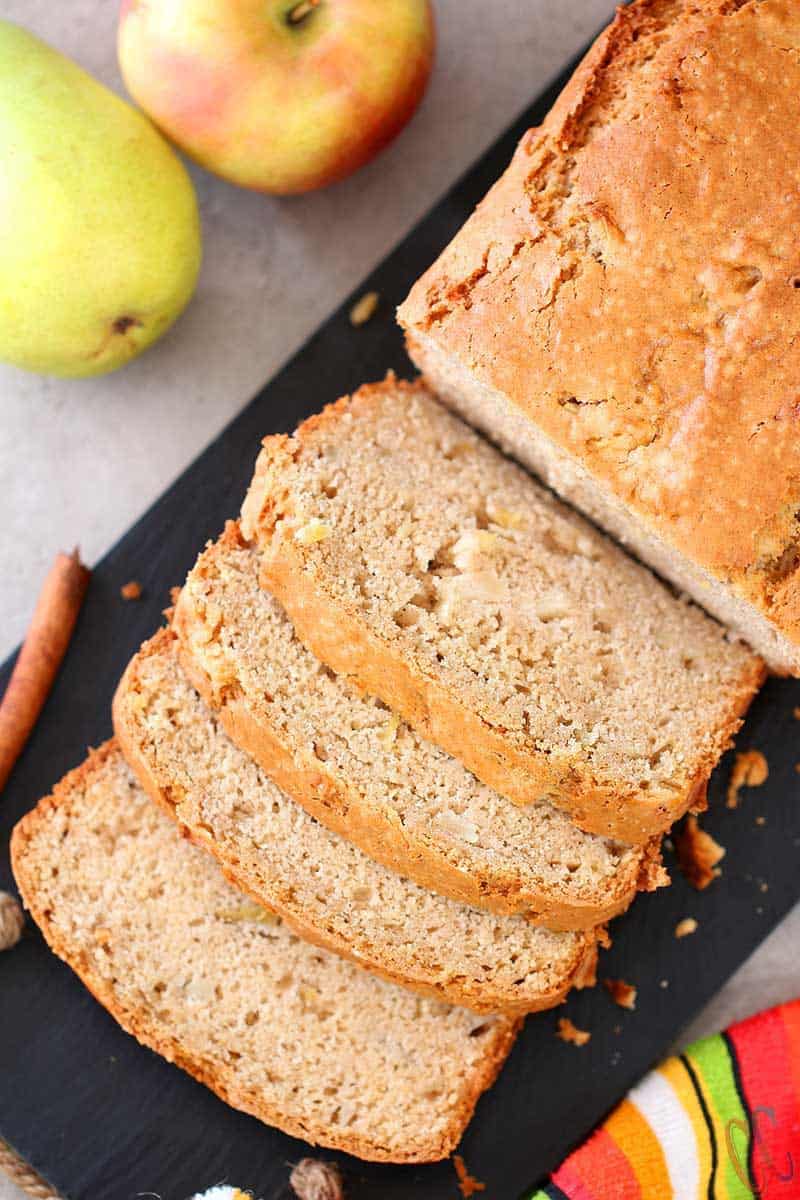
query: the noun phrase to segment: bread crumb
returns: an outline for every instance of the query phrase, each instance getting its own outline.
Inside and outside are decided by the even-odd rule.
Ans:
[[[674,931],[675,938],[682,938],[692,934],[697,930],[698,926],[697,920],[691,917],[687,917],[678,922]]]
[[[378,307],[380,296],[377,291],[369,291],[360,297],[352,306],[350,310],[349,317],[351,325],[355,327],[359,327],[369,321],[374,315]]]
[[[25,922],[23,910],[18,900],[8,892],[0,891],[0,951],[11,949],[18,943],[21,937]]]
[[[793,714],[794,718],[800,720],[800,706],[793,707]]]
[[[458,1185],[464,1200],[468,1200],[474,1194],[485,1190],[486,1184],[478,1180],[469,1173],[461,1155],[453,1155],[453,1161],[458,1180]]]
[[[667,989],[669,986],[669,979],[661,979],[659,982],[659,986],[663,989]]]
[[[755,817],[755,824],[758,826],[764,826],[766,822],[766,818],[762,815]]]
[[[331,534],[331,527],[319,519],[312,519],[304,525],[296,530],[294,536],[295,540],[301,544],[306,545],[318,543],[326,539]]]
[[[140,583],[134,579],[124,584],[120,589],[120,594],[123,599],[129,601],[134,601],[140,599],[142,594],[142,587]]]
[[[591,1037],[591,1032],[577,1028],[569,1018],[559,1018],[558,1023],[557,1035],[562,1041],[571,1043],[577,1046],[582,1046],[588,1043]]]
[[[310,1158],[304,1158],[293,1167],[290,1176],[290,1186],[299,1200],[343,1200],[344,1192],[341,1175],[336,1164]]]
[[[693,815],[688,815],[682,827],[674,835],[674,842],[679,868],[686,879],[696,890],[705,890],[721,873],[718,864],[725,854],[725,849],[706,832],[700,828],[697,818]]]
[[[637,988],[622,979],[612,979],[608,978],[603,980],[603,985],[617,1005],[629,1010],[634,1010],[636,1005],[637,993]]]
[[[727,791],[727,807],[732,808],[738,807],[740,790],[743,786],[754,787],[762,785],[768,777],[768,766],[766,758],[759,750],[751,750],[736,753]]]

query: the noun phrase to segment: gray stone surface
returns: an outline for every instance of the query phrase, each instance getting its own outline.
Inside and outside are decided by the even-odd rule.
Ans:
[[[57,550],[79,544],[88,562],[97,559],[298,346],[336,304],[429,207],[611,13],[609,0],[436,0],[440,53],[425,103],[408,129],[378,160],[342,185],[304,198],[277,200],[241,192],[200,171],[194,171],[203,212],[205,258],[197,296],[187,313],[162,343],[121,372],[95,381],[68,382],[39,378],[0,366],[0,485],[4,501],[0,537],[0,658],[19,641],[41,578]],[[106,0],[76,0],[57,5],[50,0],[5,0],[2,15],[26,25],[120,91],[113,36],[118,5]],[[792,951],[800,934],[800,913],[794,913],[686,1032],[692,1037],[800,991],[800,964]],[[21,1200],[21,1194],[0,1177],[0,1200]],[[331,399],[322,387],[319,402]]]

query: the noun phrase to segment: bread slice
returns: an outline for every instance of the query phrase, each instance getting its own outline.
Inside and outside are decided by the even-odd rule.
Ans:
[[[753,645],[775,671],[800,674],[800,439],[797,435],[797,381],[800,376],[800,258],[797,237],[796,166],[800,152],[797,96],[800,89],[800,4],[715,0],[650,0],[622,7],[582,63],[544,123],[524,136],[507,171],[399,309],[411,356],[444,400]]]
[[[443,408],[423,386],[389,381],[361,390],[301,425],[294,437],[266,438],[243,509],[242,531],[262,548],[261,580],[285,606],[301,639],[322,661],[379,697],[429,738],[457,757],[487,784],[522,806],[545,799],[568,810],[581,828],[639,843],[664,830],[689,807],[702,802],[708,777],[763,677],[762,663],[699,610],[677,599],[645,569],[539,487],[530,477]]]
[[[516,913],[554,929],[590,928],[626,909],[638,887],[652,888],[666,881],[656,844],[636,849],[577,829],[566,814],[544,801],[520,809],[481,783],[458,762],[392,715],[381,702],[362,694],[320,664],[295,635],[289,618],[270,594],[258,586],[258,553],[244,543],[236,524],[230,523],[220,540],[200,556],[177,600],[173,626],[181,640],[183,665],[234,741],[246,749],[278,784],[319,819],[385,865],[455,899],[505,914]]]
[[[182,838],[176,824],[144,795],[114,742],[110,742],[69,775],[16,826],[12,839],[12,865],[24,901],[54,951],[73,968],[89,989],[131,1035],[199,1079],[230,1104],[293,1135],[372,1160],[407,1162],[445,1158],[457,1143],[481,1092],[492,1083],[514,1040],[518,1022],[508,1017],[484,1017],[400,989],[303,941],[278,919],[271,920],[228,883],[211,857]]]
[[[303,937],[393,981],[477,1012],[525,1013],[559,1004],[572,987],[594,982],[596,939],[594,932],[555,933],[535,927],[519,917],[498,916],[439,896],[381,866],[337,834],[324,827],[272,783],[248,755],[233,744],[180,669],[171,632],[163,629],[131,660],[114,699],[114,727],[120,747],[145,790],[171,813],[194,841],[212,851],[230,880],[286,920]]]

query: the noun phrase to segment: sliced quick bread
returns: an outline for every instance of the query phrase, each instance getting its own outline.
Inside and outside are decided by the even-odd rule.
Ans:
[[[377,695],[429,738],[454,755],[490,786],[520,805],[546,799],[568,811],[582,828],[640,843],[665,829],[688,808],[702,803],[708,778],[765,673],[761,661],[698,609],[677,598],[658,580],[440,405],[425,387],[388,380],[331,406],[301,426],[294,437],[266,438],[243,509],[243,533],[260,544],[262,581],[286,608],[302,641],[328,666]]]
[[[258,553],[242,541],[238,528],[231,522],[220,540],[206,549],[191,572],[176,604],[173,627],[180,637],[182,663],[196,687],[217,710],[228,734],[257,760],[277,783],[314,815],[387,866],[456,899],[501,913],[516,913],[554,929],[589,928],[625,909],[639,887],[651,888],[666,880],[656,846],[631,848],[576,828],[565,813],[543,801],[520,809],[477,780],[462,765],[397,718],[379,701],[362,694],[322,665],[298,639],[284,610],[258,583]]]
[[[298,1137],[378,1161],[428,1161],[445,1157],[454,1149],[482,1091],[492,1083],[513,1042],[518,1023],[507,1017],[478,1018],[466,1010],[414,995],[306,943],[279,920],[269,920],[227,882],[213,858],[181,837],[178,826],[144,795],[114,742],[109,743],[75,771],[17,825],[12,838],[13,867],[24,901],[50,944],[129,1033],[203,1082],[230,1104]]]
[[[519,917],[499,916],[442,897],[386,869],[315,819],[280,790],[245,752],[233,744],[179,667],[173,633],[164,629],[133,657],[114,699],[114,726],[120,746],[144,788],[172,814],[194,840],[215,854],[229,879],[286,920],[304,938],[355,961],[390,980],[480,1012],[526,1013],[558,1004],[572,987],[594,982],[596,939],[594,932],[557,933],[537,928]]]

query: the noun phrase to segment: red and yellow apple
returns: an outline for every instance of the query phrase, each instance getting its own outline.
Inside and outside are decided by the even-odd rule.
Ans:
[[[117,50],[124,78],[131,95],[159,127],[191,157],[215,173],[239,185],[274,193],[299,193],[342,179],[370,159],[399,132],[419,104],[431,69],[434,45],[433,20],[428,0],[122,0]]]

